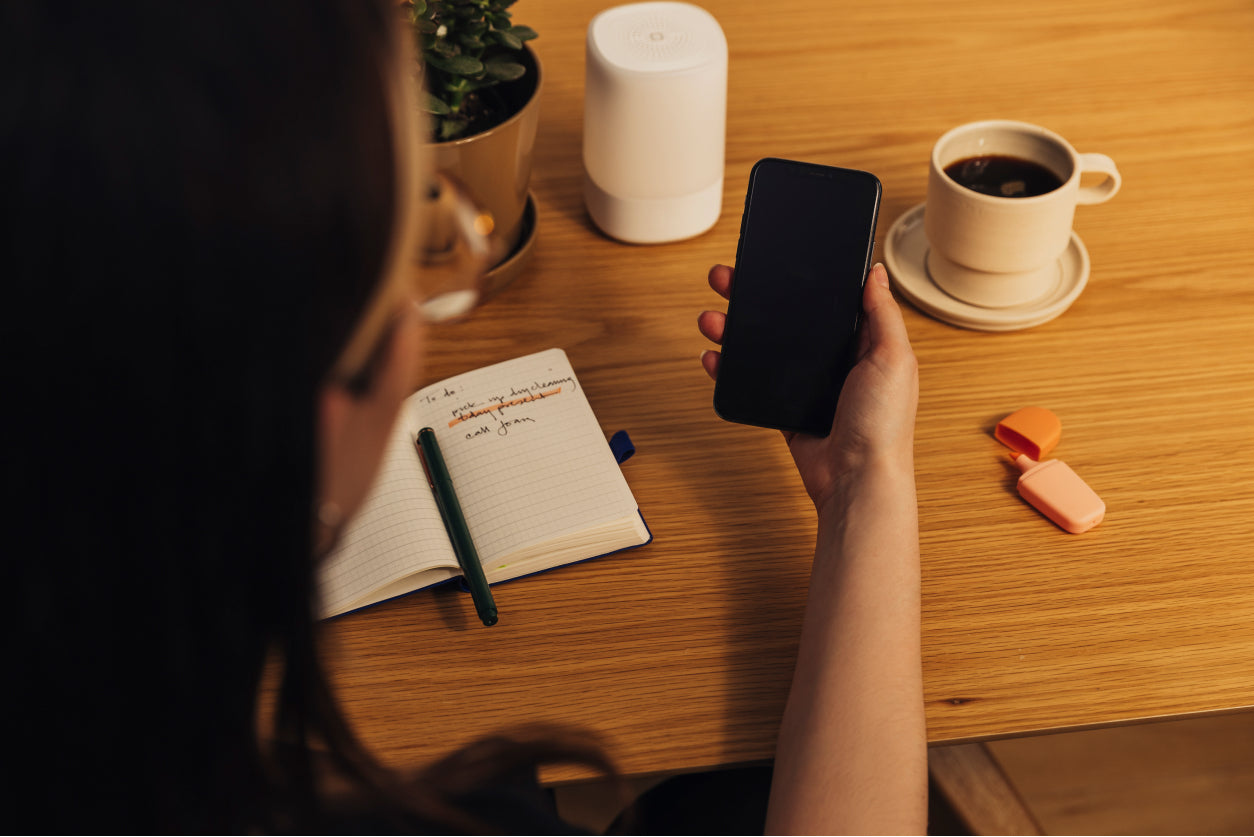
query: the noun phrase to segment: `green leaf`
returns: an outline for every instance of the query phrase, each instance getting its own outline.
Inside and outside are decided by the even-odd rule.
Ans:
[[[533,29],[527,26],[519,25],[509,27],[509,33],[517,38],[521,41],[526,41],[534,39],[538,37],[538,33]]]
[[[423,104],[423,109],[428,112],[436,115],[441,116],[451,113],[449,106],[442,100],[428,92],[424,91],[425,100]]]
[[[522,47],[522,41],[517,37],[508,31],[495,31],[490,34],[501,45],[513,50],[520,50]]]
[[[423,0],[413,0],[412,5],[413,15],[423,15],[427,9],[427,3]]]
[[[443,56],[428,53],[426,57],[427,62],[438,69],[454,75],[465,76],[471,76],[484,72],[484,67],[481,61],[470,56],[458,55],[447,58]]]
[[[428,19],[424,18],[420,18],[414,21],[414,26],[418,32],[425,34],[433,34],[438,31],[439,25]]]
[[[498,81],[513,81],[523,76],[526,71],[525,66],[503,57],[486,62],[486,74],[488,78]]]
[[[466,50],[482,50],[485,46],[482,40],[475,36],[471,35],[459,35],[457,39],[458,43]]]

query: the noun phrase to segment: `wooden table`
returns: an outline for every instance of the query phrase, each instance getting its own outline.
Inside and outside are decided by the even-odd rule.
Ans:
[[[646,247],[618,244],[594,231],[582,207],[580,161],[585,27],[605,0],[535,0],[514,6],[515,20],[535,27],[546,76],[534,189],[541,235],[529,270],[468,322],[431,331],[426,357],[430,379],[556,345],[567,350],[606,432],[627,428],[639,450],[624,470],[657,539],[645,548],[499,587],[500,626],[485,630],[459,592],[423,592],[335,621],[327,627],[328,657],[341,696],[362,737],[391,764],[413,766],[490,731],[538,721],[598,730],[627,774],[748,762],[770,757],[790,677],[814,538],[814,516],[778,434],[724,423],[713,414],[695,315],[721,303],[704,284],[709,265],[734,260],[743,192],[752,162],[773,155],[870,170],[885,184],[879,236],[924,196],[928,154],[939,134],[962,122],[1003,117],[1042,124],[1066,136],[1078,149],[1112,155],[1125,177],[1122,192],[1105,206],[1079,208],[1075,224],[1094,265],[1088,288],[1066,315],[1044,326],[1008,334],[977,333],[942,324],[906,305],[906,321],[922,368],[916,456],[922,534],[925,684],[930,740],[954,742],[1243,708],[1254,702],[1254,7],[1246,0],[1066,0],[838,3],[827,0],[707,0],[730,41],[730,71],[724,212],[713,230],[691,241]],[[1109,504],[1106,522],[1082,537],[1064,534],[1020,500],[990,429],[1001,416],[1032,403],[1054,409],[1065,425],[1057,454],[1084,476]]]

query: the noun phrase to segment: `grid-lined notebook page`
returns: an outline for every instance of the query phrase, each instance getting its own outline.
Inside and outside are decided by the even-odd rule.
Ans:
[[[410,398],[414,422],[434,428],[474,543],[491,581],[513,577],[503,562],[511,551],[546,543],[638,514],[636,503],[563,350],[552,349],[453,377]],[[601,549],[580,557],[589,558],[607,550]]]
[[[379,473],[363,506],[342,532],[340,542],[319,568],[323,618],[440,582],[461,573],[413,441],[414,437],[402,419],[393,430]]]

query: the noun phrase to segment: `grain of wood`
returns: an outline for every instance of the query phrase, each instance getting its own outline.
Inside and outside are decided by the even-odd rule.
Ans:
[[[1061,319],[1027,331],[997,336],[955,329],[905,306],[923,377],[916,446],[924,583],[924,669],[931,741],[955,742],[1246,706],[1254,693],[1254,444],[1254,49],[1254,6],[1243,0],[1060,0],[844,3],[825,0],[718,0],[710,6],[729,37],[730,64],[724,212],[713,230],[690,241],[647,247],[621,245],[595,232],[582,209],[580,155],[585,27],[604,0],[555,0],[517,6],[516,19],[536,28],[546,76],[533,186],[540,236],[529,270],[467,322],[428,331],[427,381],[554,345],[566,349],[605,431],[629,430],[639,452],[624,470],[657,540],[646,548],[499,587],[500,626],[485,630],[462,594],[426,591],[328,624],[327,663],[358,732],[391,765],[419,765],[479,735],[529,722],[556,722],[594,729],[630,775],[748,762],[770,757],[790,677],[814,536],[813,513],[777,434],[724,424],[711,411],[711,385],[700,368],[696,314],[721,303],[704,283],[708,266],[734,260],[743,190],[751,163],[769,154],[871,170],[885,183],[879,235],[924,196],[927,154],[939,134],[961,122],[1000,117],[1037,122],[1118,161],[1125,185],[1108,205],[1079,208],[1075,223],[1094,265],[1088,288]],[[1066,536],[1019,499],[990,429],[999,417],[1030,403],[1053,408],[1065,426],[1057,451],[1108,503],[1107,521],[1085,536]]]
[[[1250,834],[1254,819],[1254,713],[1241,713],[994,742],[987,745],[1048,834]]]
[[[1044,833],[1032,812],[1028,809],[1014,784],[985,744],[974,743],[932,747],[928,754],[929,776],[972,835],[1039,835]]]

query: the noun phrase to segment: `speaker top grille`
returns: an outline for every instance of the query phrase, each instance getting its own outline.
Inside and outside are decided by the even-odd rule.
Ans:
[[[598,51],[606,61],[623,69],[640,72],[674,72],[700,67],[726,58],[726,40],[717,22],[709,13],[694,5],[680,2],[643,2],[612,8],[598,15],[589,26],[589,45]]]

